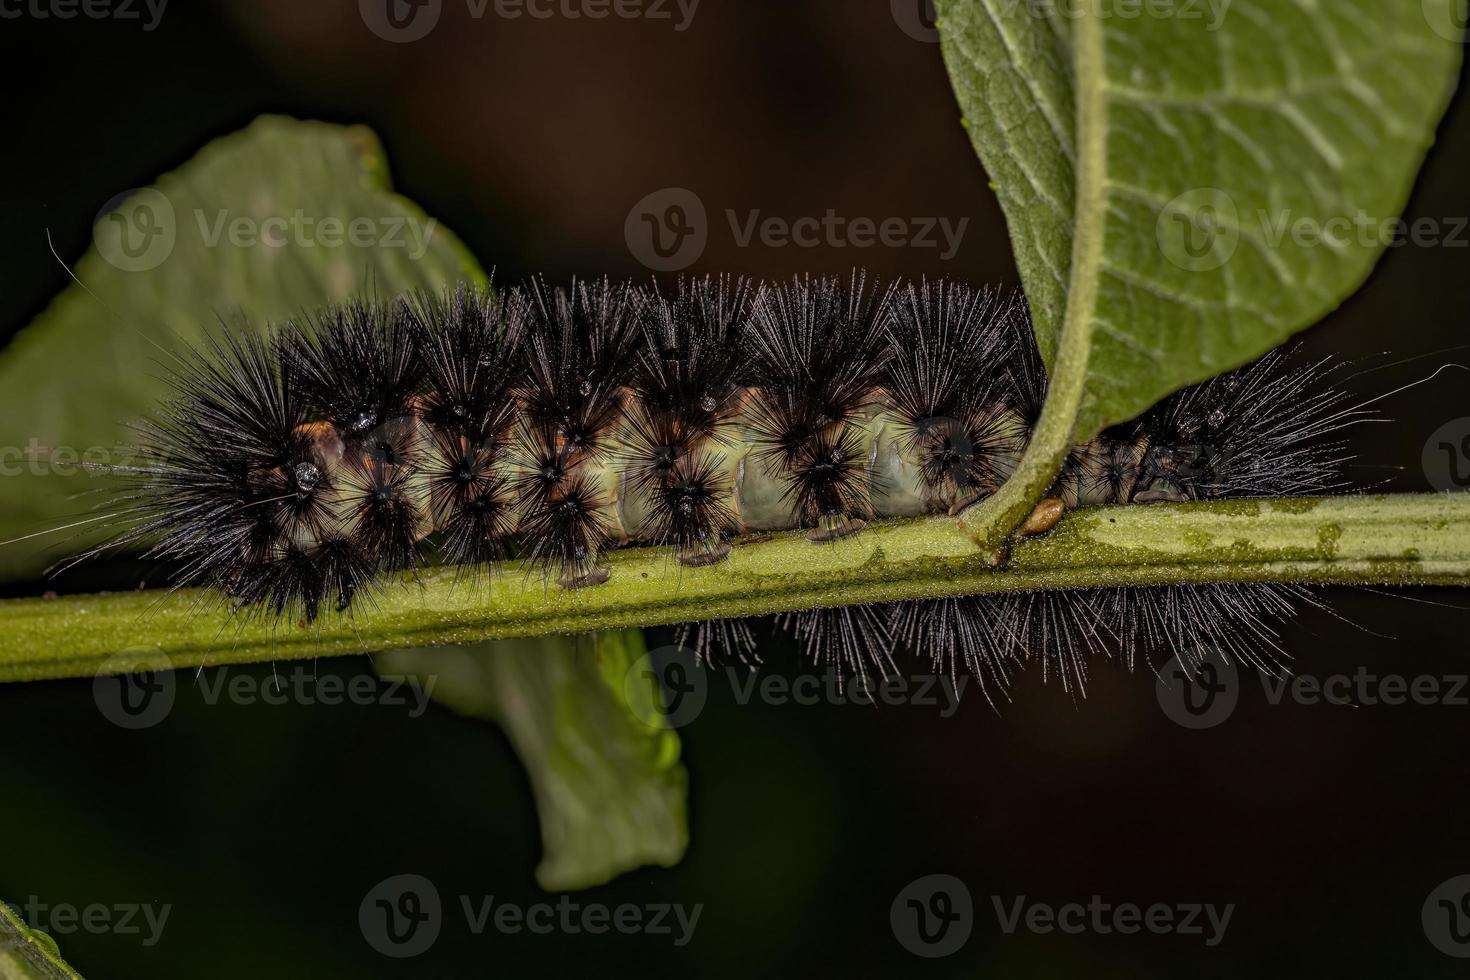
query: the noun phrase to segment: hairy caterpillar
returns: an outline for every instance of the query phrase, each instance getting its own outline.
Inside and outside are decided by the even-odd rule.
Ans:
[[[556,289],[539,280],[503,292],[469,287],[386,302],[353,302],[280,325],[267,336],[230,330],[178,361],[168,401],[141,427],[143,459],[124,496],[127,525],[113,542],[182,564],[181,581],[225,592],[243,609],[312,622],[325,610],[347,612],[388,572],[416,567],[430,553],[469,572],[488,562],[513,557],[565,588],[596,588],[610,573],[598,557],[630,542],[661,546],[683,565],[716,566],[744,536],[800,527],[816,547],[884,518],[953,512],[991,494],[1013,472],[1045,397],[1046,375],[1020,299],[944,281],[875,288],[856,272],[847,280],[808,277],[766,286],[728,278],[684,279],[672,291],[589,279]],[[1080,686],[1088,655],[1118,648],[1127,662],[1161,647],[1186,656],[1209,644],[1262,664],[1274,651],[1273,625],[1290,613],[1295,587],[1220,585],[1010,595],[821,610],[781,617],[814,658],[850,670],[891,669],[897,647],[928,655],[938,670],[968,669],[997,687],[1028,659]],[[1325,492],[1340,486],[1341,447],[1330,436],[1357,415],[1341,394],[1317,387],[1321,364],[1292,368],[1280,353],[1171,397],[1137,420],[1110,429],[1071,452],[1051,492],[1053,522],[1061,507]],[[692,645],[750,655],[754,639],[747,623],[724,621],[686,627]]]

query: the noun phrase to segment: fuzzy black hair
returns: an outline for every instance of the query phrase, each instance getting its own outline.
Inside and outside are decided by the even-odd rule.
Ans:
[[[508,315],[506,303],[495,289],[463,286],[440,294],[420,294],[408,309],[426,377],[418,411],[429,434],[418,471],[425,485],[430,521],[439,532],[442,557],[452,565],[473,569],[504,556],[515,529],[515,503],[512,488],[511,432],[519,416],[516,389],[523,375],[525,317]]]
[[[887,391],[895,411],[907,429],[906,449],[920,460],[925,486],[954,502],[998,487],[1007,474],[1007,460],[1014,455],[1017,438],[1006,424],[1013,383],[1012,364],[1018,340],[1017,318],[1021,316],[1017,299],[940,280],[907,287],[898,294],[888,321],[892,358],[888,365]]]
[[[640,537],[656,544],[672,546],[686,562],[699,563],[722,556],[722,542],[736,533],[739,528],[729,504],[731,489],[728,481],[719,472],[716,460],[709,455],[698,453],[681,459],[672,467],[666,479],[649,489],[649,514],[639,532]]]
[[[813,526],[821,520],[860,517],[870,512],[861,467],[852,461],[862,455],[850,427],[872,403],[890,353],[886,338],[886,321],[891,292],[870,292],[863,275],[855,272],[846,287],[836,278],[796,278],[786,285],[765,288],[756,302],[748,342],[752,376],[759,380],[750,410],[750,423],[757,455],[771,475],[780,478],[803,526]]]
[[[731,509],[732,485],[718,473],[717,462],[699,449],[706,442],[719,439],[738,407],[745,361],[742,346],[754,293],[744,279],[681,279],[671,297],[652,289],[644,291],[639,305],[643,345],[629,382],[635,397],[627,407],[617,465],[630,492],[648,501],[649,511],[639,534],[656,543],[673,545],[685,560],[704,561],[723,552],[722,541],[737,530]]]
[[[891,612],[886,606],[856,605],[781,614],[777,618],[777,626],[790,632],[803,646],[809,660],[843,677],[851,673],[866,678],[871,670],[885,676],[897,673],[893,659],[894,643],[890,625]]]
[[[359,551],[376,556],[386,570],[395,571],[414,567],[417,563],[417,544],[429,531],[428,516],[415,498],[415,469],[412,465],[395,463],[365,454],[349,459],[342,471],[344,523]]]
[[[639,295],[626,285],[614,285],[606,278],[594,281],[574,281],[568,290],[550,288],[543,280],[535,279],[514,294],[509,313],[526,336],[524,410],[530,431],[552,431],[571,456],[601,456],[621,416],[622,389],[637,358]]]
[[[431,434],[431,447],[427,453],[422,476],[427,488],[427,503],[432,524],[439,531],[444,559],[450,564],[472,568],[505,557],[507,543],[515,532],[515,500],[510,477],[500,466],[504,446],[498,443],[473,442],[469,436],[436,428]]]
[[[556,568],[561,568],[563,585],[576,585],[587,579],[595,570],[597,558],[609,544],[609,521],[602,492],[582,473],[574,469],[558,478],[552,486],[532,500],[521,512],[521,528],[525,541],[525,560],[529,567],[549,573]]]
[[[858,431],[845,427],[828,427],[802,441],[785,470],[783,498],[788,501],[801,527],[824,525],[840,528],[848,518],[867,520],[873,514],[868,487],[867,462]]]
[[[264,568],[300,540],[328,536],[336,518],[331,507],[332,471],[341,448],[335,437],[317,438],[306,423],[306,406],[298,390],[282,375],[280,353],[270,341],[244,328],[223,330],[208,340],[204,350],[183,352],[170,379],[173,394],[155,419],[140,426],[145,475],[127,499],[136,523],[119,537],[117,545],[144,544],[150,556],[183,561],[180,584],[207,584],[233,595],[250,595]]]
[[[421,385],[422,367],[404,304],[353,300],[290,322],[282,332],[282,354],[286,376],[299,391],[299,397],[314,416],[334,426],[349,452],[369,452],[391,462],[401,460],[407,448],[400,442],[401,422],[412,414],[411,401]]]
[[[1342,443],[1331,437],[1365,415],[1351,406],[1348,394],[1323,384],[1333,371],[1325,360],[1291,366],[1291,352],[1277,349],[1249,365],[1174,394],[1143,416],[1135,426],[1149,437],[1149,447],[1141,463],[1138,489],[1133,499],[1208,499],[1319,494],[1343,489],[1342,469],[1347,459]]]
[[[743,619],[719,619],[678,624],[676,639],[678,645],[694,651],[697,664],[715,666],[719,661],[729,658],[748,666],[760,663],[754,631],[750,621]]]
[[[569,290],[553,289],[538,279],[514,295],[508,315],[522,322],[526,337],[525,382],[521,395],[523,412],[517,474],[513,481],[527,545],[526,560],[549,573],[556,561],[562,564],[565,583],[585,582],[596,565],[597,556],[609,542],[609,501],[581,469],[583,462],[603,458],[623,413],[623,386],[638,355],[640,296],[627,286],[605,280],[573,282]]]
[[[637,397],[637,403],[652,417],[666,417],[691,442],[715,437],[735,413],[746,363],[743,347],[755,294],[747,280],[707,277],[699,279],[680,279],[672,297],[652,289],[642,290],[639,305],[643,344],[628,383]]]
[[[521,380],[526,317],[508,316],[501,296],[492,288],[459,287],[446,293],[421,295],[407,308],[427,383],[422,398],[421,414],[425,422],[436,431],[460,437],[472,448],[491,448],[502,439],[515,421],[517,407],[514,389]]]
[[[891,612],[891,633],[898,643],[919,657],[928,659],[934,672],[954,680],[960,670],[967,670],[977,681],[992,704],[997,697],[1004,697],[1013,674],[1018,670],[1020,649],[1015,637],[1008,635],[1004,604],[991,597],[976,596],[958,598],[894,603]]]

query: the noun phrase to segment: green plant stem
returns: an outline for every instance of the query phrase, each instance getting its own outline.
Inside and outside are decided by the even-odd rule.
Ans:
[[[841,542],[814,544],[798,533],[737,545],[727,561],[705,568],[682,568],[663,551],[640,549],[610,554],[611,580],[599,586],[570,592],[516,569],[489,573],[476,582],[457,580],[453,569],[430,570],[391,582],[371,607],[348,619],[309,626],[232,618],[220,601],[198,591],[125,593],[0,602],[0,680],[46,679],[166,667],[188,667],[340,655],[498,638],[656,625],[709,618],[754,616],[818,607],[1003,591],[1221,582],[1306,582],[1352,584],[1470,584],[1470,494],[1367,496],[1108,507],[1074,511],[1046,536],[1015,541],[1003,569],[989,568],[982,549],[950,518],[932,518],[878,524]]]
[[[1090,439],[1094,432],[1078,430],[1095,427],[1090,420],[1080,419],[1086,391],[1101,267],[1105,251],[1108,144],[1102,26],[1097,16],[1084,14],[1075,20],[1072,41],[1077,98],[1075,125],[1078,145],[1075,214],[1067,298],[1043,409],[1016,471],[998,492],[960,516],[962,527],[995,562],[999,561],[1002,541],[1021,523],[1055,478],[1072,444]]]

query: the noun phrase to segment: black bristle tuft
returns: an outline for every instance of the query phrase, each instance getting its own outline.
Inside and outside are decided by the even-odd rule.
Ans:
[[[780,614],[776,622],[802,643],[806,654],[813,663],[833,671],[839,676],[854,675],[867,678],[870,670],[884,676],[896,674],[897,670],[892,657],[894,644],[890,628],[891,613],[885,606],[858,605]]]
[[[170,381],[174,394],[158,417],[142,426],[141,456],[149,475],[138,482],[129,499],[134,524],[118,538],[117,546],[143,545],[149,556],[183,561],[186,567],[179,584],[206,584],[237,595],[260,575],[260,569],[297,538],[323,533],[331,524],[331,471],[341,446],[333,440],[313,438],[300,397],[283,379],[274,346],[244,327],[220,332],[200,351],[184,352]]]
[[[802,527],[839,526],[852,517],[865,520],[872,516],[866,458],[858,432],[852,429],[829,427],[804,440],[786,468],[783,493]]]
[[[1130,667],[1141,660],[1158,670],[1173,656],[1192,673],[1213,650],[1272,675],[1284,669],[1287,657],[1279,641],[1279,627],[1293,616],[1298,603],[1317,604],[1308,590],[1300,585],[1268,583],[1216,583],[1201,585],[1118,588],[1101,593],[1107,621],[1120,624],[1122,654]]]
[[[525,318],[507,316],[503,301],[493,290],[463,286],[449,293],[420,297],[408,308],[427,383],[420,414],[434,430],[461,437],[473,447],[488,447],[502,439],[515,421],[517,409],[514,388],[521,382]]]
[[[671,413],[651,411],[639,404],[628,408],[622,429],[616,457],[619,471],[629,490],[638,497],[651,497],[669,483],[677,466],[686,459],[699,443],[699,437],[687,429]]]
[[[639,303],[643,345],[629,382],[641,408],[655,419],[664,419],[690,442],[716,437],[736,411],[745,361],[743,345],[755,293],[744,279],[710,278],[680,280],[672,298],[647,289]]]
[[[505,544],[515,532],[515,507],[510,478],[496,468],[505,447],[495,444],[473,444],[468,436],[437,429],[432,434],[423,473],[431,522],[441,535],[441,547],[445,560],[454,565],[477,566],[505,557]]]
[[[861,274],[856,272],[846,288],[836,278],[798,278],[784,286],[767,287],[756,301],[748,342],[752,376],[759,382],[752,421],[762,457],[775,466],[795,457],[804,443],[828,427],[850,424],[871,403],[890,352],[884,336],[889,294],[874,297]]]
[[[524,409],[531,432],[552,431],[572,459],[603,456],[621,415],[623,391],[638,352],[638,297],[627,285],[614,285],[608,280],[574,281],[570,290],[553,289],[537,278],[512,301],[510,315],[525,332],[527,349]]]
[[[1057,678],[1065,692],[1085,697],[1089,661],[1096,657],[1107,656],[1113,639],[1097,593],[1089,590],[1011,592],[999,599],[998,621],[1003,634],[1019,644],[1026,662],[1039,662],[1044,680]]]
[[[412,415],[412,400],[420,385],[422,369],[404,305],[400,302],[388,304],[353,300],[288,325],[283,334],[282,354],[287,375],[314,416],[334,426],[349,452],[361,448],[387,458],[403,450],[398,441],[402,431],[401,423]]]
[[[355,546],[363,553],[372,555],[389,571],[413,568],[418,564],[417,543],[428,532],[427,516],[416,500],[415,471],[414,466],[391,463],[366,454],[344,466],[342,479],[343,491],[344,527],[348,528]]]
[[[1322,494],[1343,489],[1342,469],[1347,457],[1341,444],[1329,438],[1365,416],[1351,406],[1349,395],[1321,384],[1331,370],[1324,361],[1290,367],[1290,351],[1273,350],[1254,363],[1174,394],[1135,423],[1150,441],[1141,464],[1137,500],[1175,499],[1184,500]]]
[[[603,494],[585,474],[574,468],[545,485],[544,491],[524,505],[521,515],[521,528],[525,541],[525,559],[529,567],[550,572],[559,567],[565,583],[574,583],[592,573],[599,555],[609,545],[609,523]]]
[[[723,541],[737,532],[739,526],[729,506],[730,484],[718,471],[717,462],[710,456],[700,454],[681,458],[664,481],[650,489],[649,516],[640,530],[641,537],[655,544],[671,546],[686,559],[697,561],[700,556],[713,556],[719,552]]]
[[[954,681],[960,669],[968,671],[980,685],[987,699],[994,705],[997,697],[1006,697],[1012,675],[1019,667],[1019,644],[1008,634],[1002,618],[1004,603],[992,596],[968,596],[955,598],[895,603],[892,608],[891,630],[896,642],[917,656],[928,659],[933,671]]]
[[[888,322],[893,357],[888,366],[888,393],[897,414],[908,430],[905,449],[920,460],[925,488],[948,504],[995,490],[1007,476],[1020,439],[1019,427],[1011,422],[1012,371],[1020,305],[1015,298],[1005,299],[995,292],[939,281],[909,286],[899,293]]]
[[[744,619],[722,619],[679,624],[676,636],[677,645],[694,651],[697,665],[713,667],[728,658],[749,667],[760,663],[755,636],[750,622]]]
[[[748,416],[758,458],[771,476],[780,479],[801,525],[810,527],[827,520],[863,517],[871,513],[859,439],[853,424],[872,405],[891,351],[885,337],[890,293],[870,293],[862,273],[855,273],[846,288],[838,279],[797,278],[787,285],[765,288],[755,304],[748,343],[752,377],[759,380]]]

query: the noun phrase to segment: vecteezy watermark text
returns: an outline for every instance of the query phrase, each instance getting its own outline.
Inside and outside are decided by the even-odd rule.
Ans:
[[[417,719],[427,711],[438,679],[435,675],[418,676],[361,674],[350,676],[317,673],[301,666],[288,671],[232,673],[229,668],[202,670],[195,675],[192,689],[206,705],[228,704],[275,707],[289,705],[333,707],[346,704],[367,707],[375,706],[405,710],[408,717]],[[177,675],[166,655],[142,650],[111,657],[94,681],[94,698],[100,712],[117,726],[130,730],[143,730],[160,724],[170,715],[180,694]]]
[[[1342,672],[1324,675],[1272,673],[1238,665],[1221,651],[1208,651],[1199,657],[1175,658],[1160,672],[1155,689],[1160,706],[1172,720],[1184,727],[1199,730],[1217,727],[1229,719],[1238,705],[1245,675],[1257,676],[1266,703],[1273,706],[1292,704],[1308,707],[1329,706],[1373,708],[1412,705],[1423,706],[1470,707],[1470,674],[1420,674],[1378,673],[1363,665],[1350,673]]]
[[[860,248],[910,248],[934,251],[939,261],[951,261],[957,256],[971,219],[934,216],[902,217],[845,216],[830,208],[821,215],[789,216],[769,215],[761,209],[724,209],[723,214],[732,242],[737,248],[764,247],[769,249]],[[708,245],[712,229],[705,203],[689,188],[668,187],[647,195],[633,205],[624,222],[624,238],[632,256],[655,273],[685,270],[699,260]]]
[[[106,261],[123,271],[147,271],[158,267],[171,256],[181,238],[203,248],[278,249],[286,248],[335,250],[345,248],[402,250],[414,262],[424,256],[431,246],[439,226],[436,219],[401,213],[344,217],[328,214],[313,214],[300,207],[288,213],[265,214],[245,213],[226,208],[212,209],[194,208],[181,219],[170,198],[152,187],[120,193],[101,208],[94,224],[94,245]]]
[[[1074,20],[1089,16],[1101,21],[1171,20],[1199,23],[1207,33],[1219,31],[1234,0],[990,0],[988,7],[993,18],[1004,18],[1019,14],[1047,20]],[[913,39],[936,44],[940,39],[934,0],[890,0],[891,13],[896,24]]]
[[[685,32],[691,25],[701,0],[463,0],[468,18],[478,21],[490,16],[500,20],[515,21],[519,20],[544,21],[555,19],[572,21],[609,19],[672,22],[675,32]],[[444,0],[359,0],[359,12],[364,25],[380,39],[395,43],[408,43],[426,38],[437,25],[444,10]]]
[[[340,248],[344,246],[406,249],[410,259],[417,260],[426,253],[438,222],[432,218],[421,221],[411,215],[398,215],[344,219],[332,216],[314,217],[297,208],[289,217],[277,215],[261,219],[220,209],[209,214],[199,208],[194,212],[200,240],[206,247],[215,248],[224,242],[235,247],[246,248],[262,245],[272,248],[281,248],[289,245],[300,248]]]
[[[753,701],[776,706],[791,704],[806,706],[821,704],[881,705],[896,706],[906,704],[939,708],[939,718],[950,718],[956,713],[964,692],[972,678],[970,674],[963,673],[954,678],[936,674],[884,675],[875,679],[856,674],[843,676],[833,673],[819,675],[807,673],[788,678],[782,675],[761,675],[758,670],[726,666],[725,671],[737,704],[746,705]]]
[[[686,946],[692,939],[704,907],[702,903],[689,906],[679,903],[612,904],[580,901],[565,893],[554,902],[519,903],[505,901],[494,896],[461,894],[455,904],[467,930],[477,936],[489,931],[510,935],[524,933],[539,935],[611,934],[656,936],[678,947]],[[430,879],[418,874],[403,874],[384,879],[367,892],[359,906],[359,925],[364,938],[373,949],[392,958],[408,958],[422,954],[434,945],[445,924],[445,908],[438,889]]]
[[[78,17],[93,20],[139,21],[144,32],[151,32],[157,28],[163,16],[169,0],[0,0],[0,19],[13,20],[28,18],[38,20],[71,20]]]
[[[1185,271],[1206,272],[1224,267],[1236,254],[1243,236],[1260,248],[1278,252],[1288,246],[1296,250],[1324,248],[1340,252],[1351,248],[1394,249],[1412,245],[1419,248],[1470,248],[1470,217],[1458,216],[1404,218],[1373,215],[1363,210],[1338,214],[1303,214],[1290,208],[1244,210],[1238,206],[1233,196],[1221,188],[1203,187],[1189,190],[1172,198],[1159,211],[1154,235],[1162,253],[1169,262]]]
[[[1202,936],[1206,946],[1213,948],[1222,941],[1235,910],[1233,902],[1220,907],[1210,903],[1153,903],[1145,906],[1134,903],[1112,903],[1095,894],[1086,903],[1074,902],[1057,905],[1030,901],[1023,895],[1010,898],[994,895],[991,900],[1001,930],[1008,936],[1021,930],[1041,934],[1056,932],[1073,935],[1091,933],[1100,935],[1148,933],[1158,935]]]
[[[954,222],[944,217],[887,218],[845,217],[829,208],[822,217],[809,216],[790,219],[777,216],[763,216],[760,210],[751,210],[743,216],[733,209],[727,209],[725,213],[734,240],[739,247],[748,248],[755,239],[767,248],[870,247],[937,249],[939,261],[949,261],[956,257],[970,218],[961,218]]]
[[[652,729],[684,727],[699,717],[707,702],[711,677],[725,676],[737,704],[746,705],[755,702],[776,706],[798,705],[913,706],[936,710],[941,718],[954,717],[973,677],[967,672],[953,677],[940,673],[866,675],[859,673],[803,673],[792,676],[762,673],[757,669],[733,664],[718,668],[697,666],[694,652],[679,646],[664,646],[649,652],[631,665],[624,676],[625,699],[640,719]],[[642,695],[651,683],[658,696],[652,701]]]
[[[66,903],[46,903],[33,894],[22,904],[11,903],[10,907],[26,924],[28,928],[54,936],[64,936],[79,933],[102,935],[140,936],[143,947],[151,948],[159,942],[173,908],[172,904],[130,903],[91,903],[81,907]]]

